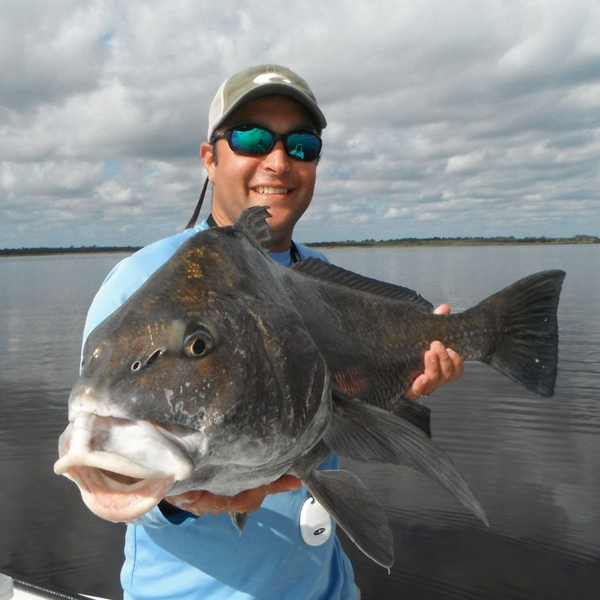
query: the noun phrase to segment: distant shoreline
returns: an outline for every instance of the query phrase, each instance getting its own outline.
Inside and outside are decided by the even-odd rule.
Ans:
[[[30,248],[8,249],[0,249],[0,258],[4,257],[25,256],[60,255],[69,254],[98,254],[121,253],[133,253],[142,247],[124,246],[126,247],[93,247],[62,247],[52,248],[46,247]]]
[[[309,246],[322,248],[333,247],[407,247],[430,246],[490,246],[531,245],[562,245],[585,244],[600,244],[600,236],[578,235],[570,238],[535,237],[515,238],[513,236],[488,238],[476,237],[445,238],[441,237],[425,238],[408,238],[384,240],[377,241],[373,240],[337,242],[319,242],[305,244]]]
[[[569,238],[535,237],[516,238],[512,236],[487,238],[479,237],[470,237],[448,238],[439,237],[427,238],[403,238],[378,241],[374,240],[331,242],[322,242],[306,243],[307,246],[319,248],[354,247],[394,247],[445,246],[496,246],[519,245],[545,245],[600,244],[600,237],[587,235],[577,235]],[[118,246],[104,247],[94,246],[72,247],[45,247],[10,249],[0,249],[0,257],[54,255],[69,254],[132,253],[142,248],[135,246]]]

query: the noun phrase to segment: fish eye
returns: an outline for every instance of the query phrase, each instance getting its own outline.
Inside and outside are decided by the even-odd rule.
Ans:
[[[214,348],[214,340],[210,332],[204,328],[201,328],[187,335],[184,341],[183,349],[187,357],[194,358],[200,358],[207,355]]]

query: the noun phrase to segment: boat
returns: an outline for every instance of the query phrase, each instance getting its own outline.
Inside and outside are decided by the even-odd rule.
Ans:
[[[22,579],[16,576],[0,573],[0,600],[39,600],[40,598],[50,600],[54,599],[71,600],[107,600],[107,599],[89,595],[75,593],[75,594],[56,589],[49,586],[41,585]]]

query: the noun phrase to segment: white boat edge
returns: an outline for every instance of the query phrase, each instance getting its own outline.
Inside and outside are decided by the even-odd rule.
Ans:
[[[0,573],[0,600],[34,600],[42,598],[50,600],[58,598],[71,598],[74,600],[83,599],[85,598],[95,600],[110,600],[105,598],[83,594],[74,594],[62,593],[54,590],[46,589],[42,586],[32,585],[31,589],[27,588],[21,587],[17,581],[16,585],[11,576]]]
[[[13,593],[12,600],[39,600],[39,598],[52,598],[49,596],[45,596],[20,589],[14,588]],[[104,598],[82,594],[79,595],[83,598],[87,598],[97,600],[109,600]],[[3,600],[3,597],[0,597]]]

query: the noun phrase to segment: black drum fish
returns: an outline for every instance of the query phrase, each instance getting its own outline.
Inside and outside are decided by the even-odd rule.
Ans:
[[[392,537],[383,510],[357,477],[347,471],[324,471],[316,468],[331,451],[356,460],[408,465],[433,478],[485,522],[483,510],[448,457],[429,437],[429,408],[404,400],[402,395],[422,368],[423,353],[434,339],[457,351],[464,360],[483,361],[538,395],[552,396],[557,372],[558,327],[556,314],[564,271],[541,272],[521,280],[460,314],[433,315],[432,305],[410,289],[373,280],[311,258],[287,270],[271,260],[266,250],[270,237],[265,206],[246,209],[234,226],[215,228],[195,234],[122,305],[90,334],[84,347],[82,372],[69,398],[69,425],[60,438],[55,472],[75,480],[88,507],[98,516],[115,522],[135,519],[154,507],[164,496],[200,489],[227,496],[271,482],[285,474],[296,475],[364,553],[386,568],[393,563]]]

